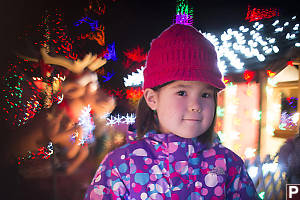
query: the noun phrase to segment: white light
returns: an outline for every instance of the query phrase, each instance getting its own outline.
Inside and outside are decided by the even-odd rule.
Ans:
[[[235,50],[239,50],[240,48],[240,46],[236,43],[233,44],[233,49]]]
[[[259,51],[255,48],[251,48],[251,52],[254,56],[258,56],[259,55]]]
[[[262,46],[266,46],[268,43],[265,41],[261,40],[259,41]]]
[[[259,35],[259,33],[257,31],[254,35],[253,33],[253,37],[252,35],[253,39],[254,39],[258,37]]]
[[[279,52],[279,48],[276,46],[271,47],[273,48],[274,53],[278,53]]]
[[[249,30],[249,28],[245,28],[245,30],[244,28],[242,32],[248,32]]]
[[[251,32],[250,30],[250,35],[254,35],[256,33],[253,29]]]
[[[236,38],[239,34],[238,31],[232,31],[232,36],[233,34]]]
[[[221,60],[218,61],[218,66],[222,74],[224,74],[226,72],[227,66],[225,65],[225,61]]]
[[[283,27],[278,27],[280,28],[276,28],[275,30],[276,34],[278,32],[282,32],[283,31]]]
[[[276,79],[269,77],[267,80],[268,84],[274,87],[276,87],[277,83]],[[270,89],[270,88],[269,87],[269,89]],[[272,90],[272,92],[273,92],[273,91]]]
[[[293,33],[290,37],[290,39],[295,39],[296,37],[295,33],[294,35]]]
[[[260,24],[257,28],[256,30],[258,30],[262,29],[264,25],[262,24]]]
[[[259,24],[259,22],[255,22],[253,26],[255,29]]]
[[[214,46],[218,46],[219,44],[218,38],[216,36],[209,33],[203,33],[204,37],[208,39]]]
[[[254,57],[253,56],[253,55],[249,48],[245,48],[244,45],[242,49],[241,47],[241,52],[248,58]]]
[[[270,45],[271,44],[275,43],[276,39],[275,38],[271,38],[269,41]]]
[[[248,147],[245,149],[245,157],[249,159],[250,158],[255,157],[255,153],[256,149]]]
[[[249,40],[248,43],[248,45],[252,46],[254,41],[253,40]]]
[[[286,35],[286,39],[291,39],[289,40],[294,39],[296,38],[296,35],[294,34],[287,33]]]
[[[298,43],[295,43],[296,48],[297,47],[300,47],[300,43],[296,42]]]
[[[240,62],[240,59],[234,58],[236,59],[233,58],[231,59],[229,60],[231,60],[230,63],[231,65],[237,69],[242,69],[244,65],[244,63]]]
[[[277,20],[271,25],[276,26],[279,22],[279,20]]]
[[[232,43],[230,42],[226,42],[226,40],[223,44],[224,47],[228,48],[232,46]]]
[[[296,16],[294,16],[293,15],[292,20],[296,19]]]
[[[263,62],[265,60],[265,56],[261,54],[260,53],[257,57],[257,59],[261,62]]]
[[[229,137],[230,137],[231,140],[239,140],[240,138],[240,132],[234,131],[232,131],[232,132]],[[232,105],[232,108],[235,107],[234,109],[235,111],[237,109],[237,105]]]
[[[254,166],[250,166],[252,167],[249,167],[247,171],[248,171],[249,176],[253,179],[257,176],[258,172],[258,167]]]
[[[275,129],[270,125],[267,125],[266,127],[266,131],[269,135],[273,136],[274,134]],[[270,116],[274,116],[274,114],[269,112],[268,111],[267,116],[269,116],[268,119]]]
[[[117,116],[111,116],[110,118],[106,118],[106,124],[107,126],[111,126],[117,124],[117,125],[124,124],[134,124],[135,122],[136,117],[134,113],[128,114],[127,112],[126,116],[120,116],[120,114],[117,114]]]
[[[123,77],[125,87],[132,86],[138,86],[142,84],[144,80],[143,74],[143,70],[146,68],[143,66],[139,69],[137,69],[137,72],[134,72],[130,75],[128,75],[128,78]]]
[[[81,126],[82,130],[82,138],[79,138],[80,141],[79,146],[80,144],[82,145],[85,143],[90,143],[94,142],[95,138],[94,139],[93,131],[95,128],[95,126],[93,120],[91,116],[91,108],[89,104],[88,106],[83,108],[81,112],[81,114],[78,120],[78,125]]]
[[[278,163],[264,163],[262,167],[263,175],[265,175],[270,172],[272,173],[276,172],[276,171],[278,167]]]
[[[273,91],[274,91],[273,87],[266,86],[266,89],[265,87],[267,95],[270,96],[268,95],[273,95]],[[270,79],[269,77],[268,79]],[[276,86],[276,85],[275,84],[275,86]]]
[[[288,26],[289,24],[289,22],[285,22],[284,25],[284,26]]]
[[[265,54],[270,54],[272,52],[272,48],[268,48],[265,50]]]
[[[237,43],[242,45],[246,43],[246,40],[242,39],[239,39],[238,41],[237,39]]]
[[[224,41],[230,40],[232,37],[232,36],[224,32],[221,36],[221,40]]]
[[[228,34],[232,34],[232,29],[230,28],[226,30],[228,31],[227,32]]]
[[[255,109],[254,111],[253,109],[252,116],[254,120],[260,120],[261,118],[261,111],[259,111]]]
[[[296,114],[293,114],[291,118],[292,118],[293,123],[296,124],[299,120],[299,113],[294,113]]]

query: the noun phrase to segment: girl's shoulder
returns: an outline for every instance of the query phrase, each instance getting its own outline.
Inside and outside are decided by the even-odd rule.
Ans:
[[[132,141],[131,141],[115,149],[107,154],[106,159],[109,159],[118,162],[118,161],[131,158],[133,156],[142,156],[152,149],[150,145],[143,139],[138,140]]]
[[[236,165],[243,165],[244,163],[241,157],[236,154],[235,152],[219,143],[219,144],[213,146],[212,148],[216,153],[219,157],[224,157],[226,160],[229,165],[230,163]]]

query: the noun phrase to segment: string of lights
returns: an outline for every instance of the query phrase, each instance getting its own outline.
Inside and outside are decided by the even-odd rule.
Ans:
[[[250,65],[264,62],[267,56],[279,53],[279,46],[284,48],[283,44],[287,45],[288,43],[293,46],[300,46],[299,39],[299,24],[296,20],[296,16],[293,16],[290,21],[286,21],[274,18],[272,23],[268,22],[250,22],[249,25],[243,25],[238,28],[229,28],[220,35],[216,35],[209,33],[203,33],[204,36],[213,43],[217,51],[219,58],[218,66],[224,75],[228,72],[240,72]]]

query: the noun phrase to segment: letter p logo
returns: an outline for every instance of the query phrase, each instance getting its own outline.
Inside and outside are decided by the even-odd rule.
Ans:
[[[299,200],[300,198],[300,184],[287,184],[286,187],[286,199],[297,200]]]

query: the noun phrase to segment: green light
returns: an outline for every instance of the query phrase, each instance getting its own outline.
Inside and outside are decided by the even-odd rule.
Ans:
[[[187,14],[192,16],[193,10],[191,9],[189,9],[187,2],[184,0],[178,0],[177,3],[178,3],[176,8],[177,14]]]
[[[217,106],[217,116],[220,117],[224,117],[224,109],[219,106]]]
[[[259,197],[262,199],[264,199],[265,192],[261,192],[260,194],[259,192]]]
[[[280,123],[279,125],[279,129],[282,130],[286,130],[286,128],[285,128],[287,124],[285,123]]]

